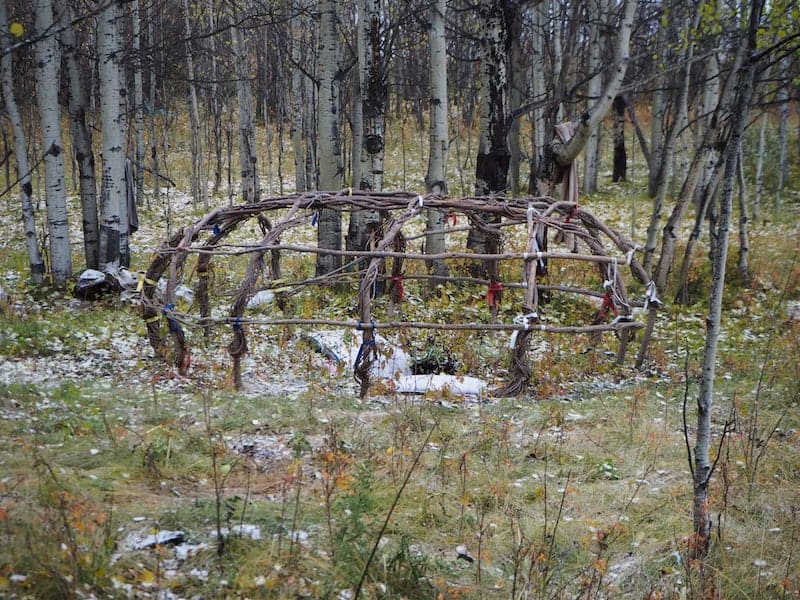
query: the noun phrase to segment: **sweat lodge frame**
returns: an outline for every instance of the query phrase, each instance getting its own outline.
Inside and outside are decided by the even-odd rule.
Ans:
[[[242,388],[241,359],[248,352],[245,325],[310,325],[354,328],[362,333],[361,347],[353,367],[363,398],[370,385],[370,366],[378,357],[375,330],[400,328],[433,330],[512,331],[509,382],[494,395],[510,396],[525,392],[533,371],[526,355],[533,332],[598,335],[611,330],[620,338],[615,362],[623,363],[634,330],[645,327],[636,362],[637,369],[643,364],[660,301],[655,295],[655,286],[634,256],[638,246],[574,202],[559,201],[548,197],[507,198],[498,196],[455,198],[406,192],[373,192],[348,189],[337,192],[308,192],[268,198],[256,202],[214,209],[161,244],[139,284],[139,312],[145,323],[149,341],[159,357],[167,358],[171,338],[174,348],[174,361],[181,375],[188,372],[191,356],[183,326],[201,326],[208,337],[214,325],[231,325],[232,337],[227,349],[232,358],[233,383],[237,389]],[[376,321],[373,306],[376,282],[386,283],[393,302],[402,302],[404,261],[446,261],[455,259],[483,261],[485,277],[414,275],[414,279],[434,279],[443,285],[464,282],[488,286],[487,300],[492,315],[489,323],[440,323],[390,320]],[[251,319],[244,315],[249,299],[261,289],[275,289],[279,306],[287,296],[309,285],[340,285],[358,275],[357,318],[351,321],[325,318],[291,318]],[[383,225],[375,231],[371,250],[326,250],[315,245],[281,243],[280,237],[295,228],[315,224],[320,211],[330,209],[348,212],[360,210],[380,211]],[[541,292],[560,292],[601,298],[602,306],[592,324],[581,326],[550,326],[538,317]],[[212,262],[215,257],[248,256],[248,264],[224,319],[211,317],[210,291]],[[405,242],[435,233],[450,234],[475,228],[486,236],[487,252],[482,254],[460,251],[426,254],[405,251]],[[538,274],[549,260],[594,262],[604,282],[602,291],[572,286],[537,283]],[[280,275],[283,254],[303,255],[334,254],[350,260],[329,274],[290,282]],[[190,256],[196,256],[197,284],[194,297],[200,312],[199,316],[176,311],[175,294]],[[503,288],[521,288],[524,297],[519,315],[510,323],[498,322],[498,307]],[[437,210],[447,216],[443,229],[405,236],[404,228],[428,210]],[[526,233],[524,250],[502,251],[502,228],[524,224]],[[226,243],[227,238],[243,224],[255,220],[263,237],[251,245]],[[645,287],[644,302],[630,301],[620,267],[627,267],[632,276]],[[500,261],[521,261],[522,275],[519,282],[500,282],[498,265]],[[553,230],[556,238],[572,240],[572,251],[547,251],[547,230]],[[640,305],[648,313],[646,326],[634,320],[632,308]],[[164,302],[156,300],[157,281],[167,274]],[[469,226],[454,226],[458,215],[467,217]],[[391,274],[382,274],[387,258],[392,258]],[[266,269],[265,255],[271,257]],[[605,322],[612,311],[615,317]]]

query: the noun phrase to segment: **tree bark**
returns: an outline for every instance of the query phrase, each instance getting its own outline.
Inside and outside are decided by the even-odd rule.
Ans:
[[[759,131],[759,139],[756,158],[755,179],[755,186],[753,206],[753,217],[757,220],[760,218],[761,200],[764,190],[763,179],[763,170],[766,141],[766,132],[768,121],[768,114],[766,110],[761,115]]]
[[[213,133],[214,155],[214,170],[212,188],[212,194],[215,195],[219,193],[222,181],[223,153],[222,110],[222,103],[218,95],[218,88],[217,79],[218,75],[217,56],[217,37],[212,35],[209,40],[211,79],[209,86],[209,94],[208,99],[213,121],[212,129]],[[215,0],[208,0],[208,25],[210,31],[215,31],[217,25],[216,4]]]
[[[183,0],[184,32],[185,38],[189,101],[190,131],[191,174],[192,199],[195,204],[202,203],[204,209],[208,211],[208,195],[204,164],[204,155],[202,145],[202,138],[194,63],[192,43],[192,31],[188,0]],[[234,44],[235,50],[238,46]]]
[[[694,449],[693,496],[693,548],[695,556],[702,559],[707,555],[710,544],[711,525],[708,495],[708,485],[713,470],[709,453],[711,438],[711,412],[713,397],[717,346],[719,337],[728,243],[728,233],[732,210],[732,194],[737,165],[744,129],[747,121],[752,93],[756,62],[757,36],[763,0],[751,0],[749,22],[747,30],[747,61],[739,68],[735,107],[732,115],[730,135],[724,154],[725,167],[720,206],[716,246],[712,268],[712,285],[710,294],[702,373],[697,408],[697,430]]]
[[[385,117],[387,90],[384,68],[382,18],[379,0],[360,0],[359,5],[358,38],[359,86],[361,101],[362,132],[358,154],[360,162],[358,188],[362,190],[382,191],[385,142]],[[347,250],[365,250],[378,241],[381,218],[378,210],[359,209],[351,212],[347,238]]]
[[[161,188],[158,153],[158,140],[156,124],[156,107],[158,83],[155,62],[154,60],[148,71],[149,87],[148,91],[149,117],[148,123],[151,167],[150,167],[152,179],[153,193],[157,201],[160,201],[161,193]],[[149,43],[151,47],[155,47],[155,3],[150,3],[146,9],[148,36]]]
[[[39,112],[42,147],[44,151],[45,183],[47,206],[47,217],[50,257],[50,270],[53,286],[64,287],[72,274],[71,251],[69,233],[60,120],[60,109],[58,101],[59,69],[59,56],[55,37],[51,33],[54,23],[52,0],[37,0],[35,6],[35,24],[36,34],[42,38],[35,46],[37,68],[36,75],[36,95]]]
[[[647,230],[643,262],[643,268],[650,273],[658,240],[658,233],[661,222],[668,185],[668,169],[672,162],[675,144],[679,131],[683,126],[688,107],[688,99],[691,77],[692,58],[694,51],[694,41],[692,40],[686,46],[683,63],[684,67],[680,88],[677,95],[677,106],[661,152],[657,192],[653,200],[653,206]],[[689,31],[694,31],[699,23],[700,11],[696,10],[692,18],[688,14],[682,27],[683,34],[688,35]]]
[[[749,240],[748,225],[749,221],[746,197],[746,185],[745,181],[741,147],[740,148],[737,163],[736,175],[737,173],[739,218],[739,243],[738,266],[739,277],[742,285],[746,287],[750,285],[751,281],[751,277],[749,267]]]
[[[250,73],[247,64],[247,58],[239,27],[231,26],[231,37],[236,73],[236,82],[239,116],[239,165],[240,169],[242,201],[246,203],[258,201],[261,192],[258,174],[258,164],[255,139],[255,125],[253,97]]]
[[[141,13],[140,0],[134,0],[132,4],[132,25],[134,57],[133,67],[134,73],[134,119],[135,141],[134,170],[136,205],[140,207],[143,203],[144,191],[144,121],[143,108],[144,96],[143,92],[142,53],[142,37],[141,24],[142,18]]]
[[[447,194],[446,169],[449,139],[448,128],[448,109],[446,35],[445,24],[446,0],[436,0],[429,9],[429,39],[430,57],[429,61],[430,101],[430,115],[429,119],[430,137],[428,164],[426,178],[426,190],[433,194]],[[425,252],[429,254],[442,254],[445,250],[445,234],[441,231],[445,226],[445,215],[441,210],[427,209],[427,230]],[[433,274],[442,277],[447,276],[448,270],[445,261],[437,260],[431,263]]]
[[[555,148],[551,143],[551,149],[555,158],[561,165],[571,164],[584,147],[593,129],[602,121],[619,91],[626,72],[629,59],[629,47],[633,21],[637,4],[636,0],[626,0],[624,4],[623,13],[618,27],[619,31],[616,43],[614,61],[609,79],[597,103],[592,106],[588,113],[588,118],[582,118],[576,123],[574,136],[567,143],[559,144]]]
[[[788,164],[788,127],[790,111],[790,100],[788,87],[789,85],[788,79],[789,59],[785,58],[780,61],[778,78],[780,86],[776,95],[779,111],[778,150],[779,150],[778,165],[778,178],[775,199],[775,209],[778,210],[782,207],[782,197],[785,184],[788,178],[789,171]]]
[[[4,53],[0,58],[0,76],[2,80],[2,94],[5,101],[6,111],[14,134],[14,150],[16,157],[17,171],[20,187],[21,210],[30,272],[33,282],[38,285],[43,282],[45,267],[40,250],[36,229],[33,205],[33,189],[28,162],[26,138],[21,117],[14,92],[12,73],[13,72],[12,53]],[[7,13],[6,0],[0,0],[0,42],[5,47],[10,46],[10,39]]]
[[[605,25],[604,21],[608,8],[607,0],[592,0],[587,4],[588,16],[590,25],[588,70],[590,77],[587,87],[587,98],[590,103],[598,101],[602,90],[602,71],[601,67],[602,41],[601,31]],[[600,143],[600,124],[598,123],[592,130],[587,140],[584,155],[584,164],[583,193],[588,194],[597,193]]]
[[[319,22],[319,85],[317,111],[318,137],[319,181],[318,189],[326,191],[337,191],[342,188],[343,174],[339,120],[340,72],[337,0],[318,0]],[[341,249],[341,237],[342,233],[341,214],[337,209],[322,209],[319,214],[317,235],[318,247],[336,250]],[[316,263],[316,275],[323,275],[340,267],[341,260],[340,256],[319,254]]]
[[[304,113],[304,106],[307,100],[306,95],[305,75],[297,65],[302,64],[303,57],[302,46],[305,40],[304,30],[302,18],[299,11],[291,17],[290,26],[292,34],[291,41],[291,54],[295,67],[292,72],[291,86],[292,90],[291,115],[291,123],[290,134],[294,159],[295,189],[299,193],[307,190],[306,177],[306,155],[303,137],[304,133],[303,121]]]
[[[54,7],[59,15],[62,29],[59,36],[66,68],[69,92],[68,97],[68,106],[73,152],[78,168],[78,175],[81,201],[84,256],[87,268],[95,269],[99,268],[99,230],[95,165],[91,132],[86,123],[87,105],[85,90],[78,57],[79,48],[72,25],[72,10],[67,0],[56,0]]]
[[[614,100],[613,104],[614,118],[613,141],[613,159],[612,182],[626,181],[627,177],[627,155],[625,145],[625,118],[627,103],[623,95],[617,95]]]

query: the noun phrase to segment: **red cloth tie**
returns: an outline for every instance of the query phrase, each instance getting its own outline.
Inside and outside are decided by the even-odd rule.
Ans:
[[[397,275],[392,277],[391,279],[394,284],[394,289],[396,294],[396,298],[398,301],[402,301],[404,297],[404,292],[403,275]]]
[[[487,303],[490,307],[499,307],[500,303],[500,299],[499,294],[502,292],[503,288],[502,282],[490,282],[486,297]]]

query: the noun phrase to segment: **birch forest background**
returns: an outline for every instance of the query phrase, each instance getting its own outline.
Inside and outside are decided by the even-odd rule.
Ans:
[[[800,3],[796,0],[402,0],[0,0],[0,217],[0,596],[12,598],[800,598],[800,243]],[[364,383],[359,365],[398,359],[405,365]],[[212,240],[183,264],[171,258],[202,236]],[[618,244],[608,255],[590,242],[603,234]],[[512,394],[503,383],[520,371],[525,375]],[[406,389],[412,373],[429,387]]]

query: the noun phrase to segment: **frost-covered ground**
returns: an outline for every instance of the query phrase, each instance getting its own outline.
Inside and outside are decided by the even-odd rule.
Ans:
[[[351,597],[365,560],[406,474],[412,472],[380,547],[370,593],[410,597],[508,598],[512,588],[602,597],[686,596],[696,578],[687,559],[691,490],[681,415],[685,389],[689,390],[689,427],[705,327],[705,307],[669,308],[658,319],[651,364],[644,373],[613,366],[613,339],[592,350],[587,338],[537,338],[531,354],[535,388],[530,395],[510,400],[459,397],[448,391],[413,397],[397,393],[387,381],[362,401],[350,370],[313,349],[308,328],[251,329],[243,365],[244,391],[231,389],[228,327],[219,327],[210,341],[190,330],[192,362],[187,378],[153,355],[135,306],[113,298],[84,303],[62,293],[41,293],[26,283],[21,236],[15,231],[0,240],[0,285],[4,290],[0,371],[0,424],[6,443],[0,454],[0,596],[61,597],[66,589],[84,597]],[[790,281],[799,233],[796,217],[775,227],[755,225],[750,246],[760,286],[751,290],[731,287],[720,348],[714,429],[715,445],[735,404],[740,412],[714,480],[713,512],[719,519],[713,567],[752,597],[798,592],[798,560],[785,549],[796,547],[797,466],[800,454],[796,405],[797,284]],[[186,196],[172,192],[169,211],[163,204],[142,212],[142,229],[133,237],[134,273],[146,267],[155,248],[172,231],[199,216]],[[503,381],[508,334],[452,337],[441,343],[491,387]],[[416,307],[444,319],[486,309],[483,296],[458,290],[435,306],[408,290]],[[620,187],[619,194],[585,201],[623,231],[629,231],[633,197]],[[548,319],[568,321],[571,310],[589,313],[596,308],[575,303],[550,305]],[[422,332],[402,339],[390,338],[417,355],[429,341]],[[217,515],[226,548],[218,558]],[[232,291],[233,271],[220,298],[221,307]],[[5,204],[0,215],[10,223],[14,207]],[[761,421],[751,428],[755,395]],[[334,314],[346,314],[347,304],[329,306]],[[104,537],[104,518],[114,525]],[[765,447],[760,467],[752,462]],[[269,303],[256,314],[271,315]]]

